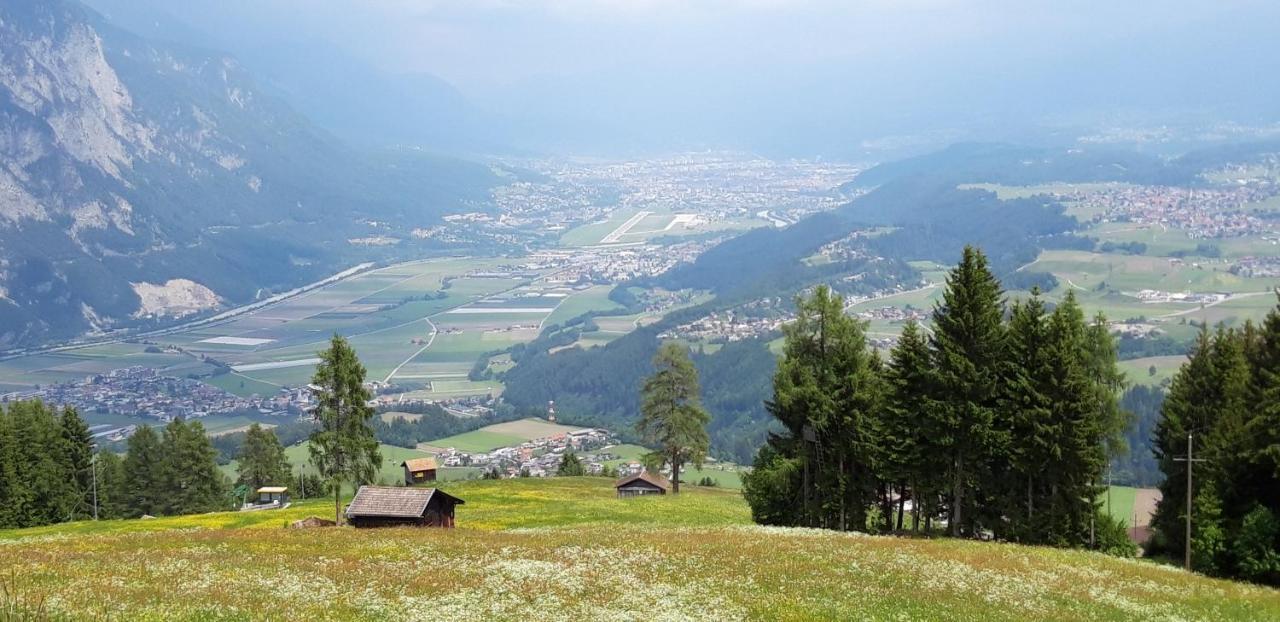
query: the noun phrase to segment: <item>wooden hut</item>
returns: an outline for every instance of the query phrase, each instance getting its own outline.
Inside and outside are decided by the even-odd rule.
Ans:
[[[444,527],[454,527],[454,508],[465,501],[433,488],[372,486],[361,486],[352,502],[348,505],[345,514],[348,523],[356,527],[370,527],[402,525]]]
[[[435,459],[430,457],[410,459],[400,463],[404,470],[404,481],[406,485],[414,485],[426,482],[435,482],[437,473],[437,464]]]
[[[671,485],[664,477],[646,472],[642,472],[619,480],[615,485],[619,498],[655,494],[660,495],[665,494],[671,489]]]

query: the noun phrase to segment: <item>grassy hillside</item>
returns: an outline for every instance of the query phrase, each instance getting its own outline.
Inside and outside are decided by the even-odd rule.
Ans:
[[[0,610],[41,609],[52,616],[130,619],[360,619],[365,620],[508,619],[678,620],[683,619],[1102,619],[1276,619],[1280,614],[1280,592],[1190,575],[1171,568],[1081,552],[941,540],[914,540],[752,526],[743,500],[734,492],[694,488],[678,497],[616,500],[608,480],[588,478],[462,482],[447,488],[468,502],[458,510],[459,529],[286,530],[279,527],[287,520],[327,511],[325,504],[309,502],[283,511],[87,523],[0,533],[0,567],[8,567]]]

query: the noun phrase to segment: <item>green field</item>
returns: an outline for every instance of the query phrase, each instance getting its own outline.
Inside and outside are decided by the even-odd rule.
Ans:
[[[528,418],[515,421],[494,424],[469,432],[422,443],[419,447],[429,447],[442,449],[451,447],[460,451],[471,453],[484,453],[498,448],[518,445],[526,441],[547,437],[580,429],[582,427],[554,424],[541,419]]]
[[[587,311],[615,309],[604,286],[579,291],[542,285],[532,278],[515,278],[498,274],[511,260],[488,258],[449,258],[412,262],[369,271],[225,321],[154,338],[161,346],[181,347],[181,352],[146,353],[144,345],[117,343],[0,361],[0,390],[18,390],[55,382],[77,381],[91,375],[135,365],[154,367],[166,375],[202,375],[209,383],[241,396],[274,394],[280,387],[307,384],[314,371],[313,359],[334,332],[347,337],[365,365],[370,380],[400,380],[418,385],[428,398],[500,392],[498,385],[446,384],[431,386],[428,380],[443,375],[462,380],[481,354],[535,339],[543,323],[554,314],[559,322]],[[215,368],[198,357],[209,356],[232,367],[234,372],[213,376]],[[547,309],[538,313],[522,312],[528,308]]]
[[[959,620],[1255,620],[1280,618],[1280,591],[1197,576],[1154,563],[1116,559],[1093,553],[964,541],[895,538],[752,526],[742,497],[730,491],[692,488],[678,496],[617,499],[609,480],[594,478],[531,479],[451,483],[446,490],[467,502],[457,509],[457,529],[281,529],[287,522],[310,515],[332,515],[332,504],[319,500],[298,503],[286,510],[216,514],[148,520],[87,522],[0,533],[0,565],[7,568],[0,606],[12,618],[156,620],[190,619],[367,620],[489,619],[692,620],[933,619]]]

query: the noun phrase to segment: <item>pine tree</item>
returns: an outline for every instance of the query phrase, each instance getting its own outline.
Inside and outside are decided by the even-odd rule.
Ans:
[[[15,500],[15,522],[20,526],[45,525],[68,520],[76,508],[76,495],[58,420],[53,411],[37,400],[12,404],[9,410],[15,438],[14,472],[24,494]]]
[[[934,435],[928,414],[934,407],[932,400],[936,390],[928,342],[916,321],[909,321],[891,352],[886,374],[888,393],[881,429],[882,464],[881,477],[887,480],[905,483],[913,506],[912,532],[919,531],[921,506],[934,508],[941,493],[941,483],[936,475],[943,466],[930,446]]]
[[[161,465],[163,495],[159,506],[164,513],[171,514],[202,513],[224,508],[227,504],[227,490],[225,478],[218,469],[216,461],[217,454],[199,421],[185,422],[181,419],[175,419],[165,427],[163,435],[163,459]]]
[[[285,485],[289,481],[291,468],[287,459],[284,448],[280,443],[274,431],[268,428],[264,428],[257,423],[253,423],[246,432],[242,446],[237,458],[237,484],[247,486],[251,491],[267,485]]]
[[[125,470],[125,460],[118,454],[108,451],[98,452],[96,463],[98,481],[97,485],[98,493],[99,517],[105,519],[125,518],[130,516],[130,498]]]
[[[0,527],[12,528],[21,526],[20,508],[24,508],[29,503],[28,498],[29,493],[24,482],[18,477],[17,464],[19,457],[16,434],[14,426],[13,406],[6,408],[0,406]]]
[[[92,438],[87,425],[74,408],[67,407],[62,410],[60,423],[64,460],[75,496],[74,516],[80,518],[92,516],[93,500],[93,467],[92,462],[94,448]]]
[[[1047,473],[1049,513],[1040,529],[1041,540],[1060,546],[1074,546],[1088,542],[1089,524],[1096,512],[1096,499],[1101,490],[1099,482],[1106,463],[1103,416],[1101,405],[1102,390],[1095,383],[1090,373],[1092,354],[1083,313],[1070,291],[1050,317],[1048,334],[1050,355],[1056,360],[1050,391],[1053,427],[1059,432],[1051,444],[1049,459],[1044,466]]]
[[[1174,377],[1161,410],[1161,418],[1156,428],[1153,450],[1165,478],[1159,488],[1162,496],[1152,520],[1152,525],[1156,533],[1152,548],[1178,557],[1184,553],[1185,508],[1187,463],[1175,460],[1186,455],[1188,433],[1203,439],[1216,420],[1218,403],[1212,339],[1207,329],[1202,327],[1187,361]],[[1197,491],[1204,483],[1193,479]]]
[[[122,503],[127,504],[124,514],[130,517],[161,514],[163,510],[164,480],[163,455],[159,437],[150,426],[139,425],[128,440],[126,457],[123,462],[124,485]]]
[[[654,372],[646,381],[642,389],[641,417],[637,424],[637,432],[656,448],[655,454],[672,469],[672,493],[679,493],[680,471],[683,464],[690,463],[700,467],[705,459],[709,443],[706,427],[710,418],[707,412],[701,407],[697,371],[688,355],[687,349],[674,341],[663,344],[653,359]]]
[[[567,451],[562,456],[561,461],[558,466],[557,475],[562,476],[582,476],[586,475],[585,467],[575,453],[571,451]]]
[[[1059,433],[1053,421],[1051,387],[1056,361],[1049,347],[1049,330],[1045,307],[1037,289],[1026,302],[1015,302],[1012,307],[1008,331],[1009,365],[1003,391],[999,425],[1010,432],[1011,442],[997,470],[1006,472],[995,481],[1004,481],[1003,503],[999,504],[1009,525],[1008,537],[1025,542],[1038,542],[1036,523],[1037,506],[1043,506],[1045,465],[1050,456],[1053,440]]]
[[[381,461],[378,444],[369,423],[375,411],[368,405],[372,395],[364,385],[366,370],[347,341],[339,335],[333,335],[329,348],[318,354],[321,360],[311,382],[317,386],[317,408],[313,411],[319,427],[311,434],[309,448],[311,462],[328,482],[334,498],[335,522],[341,524],[341,490],[344,483],[355,485],[373,480]]]
[[[938,431],[937,446],[949,459],[944,471],[949,483],[949,529],[953,536],[977,533],[976,520],[966,521],[966,512],[974,511],[980,485],[987,481],[985,471],[992,449],[1001,445],[1000,433],[994,426],[1005,356],[1002,292],[982,252],[972,247],[965,247],[960,264],[949,273],[941,302],[936,305],[933,315],[934,334],[931,342],[938,381],[938,400],[931,416]]]

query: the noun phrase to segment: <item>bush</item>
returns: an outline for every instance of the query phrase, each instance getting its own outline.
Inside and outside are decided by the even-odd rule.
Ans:
[[[1126,525],[1122,520],[1107,514],[1099,513],[1095,519],[1095,545],[1097,550],[1106,554],[1118,557],[1131,558],[1137,555],[1138,547],[1129,538]]]
[[[1274,585],[1280,584],[1280,544],[1280,522],[1270,510],[1261,506],[1257,506],[1244,517],[1239,533],[1232,546],[1240,576],[1249,581]]]

